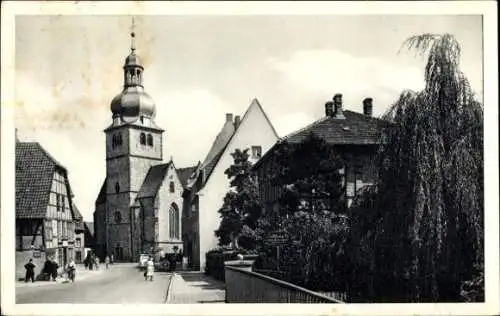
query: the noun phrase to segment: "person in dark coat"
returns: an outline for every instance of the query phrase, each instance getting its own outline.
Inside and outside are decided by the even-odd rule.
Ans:
[[[52,281],[56,281],[57,276],[58,272],[57,270],[59,267],[58,263],[53,260],[52,263],[51,267],[52,269],[51,273],[52,279]]]
[[[29,259],[29,262],[24,266],[26,270],[25,280],[26,284],[30,279],[34,284],[35,280],[35,276],[34,269],[36,266],[33,262],[33,259]]]

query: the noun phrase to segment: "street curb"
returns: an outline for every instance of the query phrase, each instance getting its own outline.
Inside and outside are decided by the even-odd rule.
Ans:
[[[171,291],[172,285],[177,274],[174,271],[171,276],[169,284],[167,288],[167,291],[166,298],[164,303],[168,304],[170,301],[171,295]]]

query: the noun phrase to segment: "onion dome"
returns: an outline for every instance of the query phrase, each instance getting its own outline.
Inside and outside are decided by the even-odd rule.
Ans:
[[[110,106],[113,117],[119,117],[126,122],[131,122],[137,120],[140,116],[151,118],[155,117],[155,104],[152,98],[144,91],[143,83],[143,74],[144,68],[139,57],[135,52],[135,44],[134,42],[135,34],[133,31],[131,34],[132,43],[131,48],[131,53],[127,56],[123,67],[124,71],[124,87],[122,92],[113,98]]]

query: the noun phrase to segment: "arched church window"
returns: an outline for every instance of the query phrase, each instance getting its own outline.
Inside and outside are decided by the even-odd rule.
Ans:
[[[147,137],[147,142],[148,146],[153,146],[153,138],[151,134],[148,134]]]
[[[175,185],[173,181],[171,181],[169,185],[169,189],[170,193],[174,193],[175,191]]]
[[[179,239],[180,232],[179,215],[179,211],[178,206],[174,203],[172,203],[172,204],[169,211],[169,234],[170,238],[175,239]]]
[[[120,192],[120,186],[118,182],[116,182],[115,187],[115,192],[118,193]]]
[[[142,145],[146,145],[146,135],[143,133],[141,133],[140,136],[140,144]]]
[[[118,211],[117,210],[114,214],[114,218],[116,223],[121,223],[122,217],[121,218],[121,213]]]

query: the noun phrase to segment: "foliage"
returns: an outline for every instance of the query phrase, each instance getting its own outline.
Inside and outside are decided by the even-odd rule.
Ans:
[[[311,132],[300,144],[290,144],[285,141],[278,146],[274,152],[273,171],[273,176],[272,183],[284,188],[283,194],[280,200],[280,204],[284,212],[282,215],[290,215],[299,210],[319,211],[328,210],[344,211],[344,200],[341,198],[343,190],[341,183],[341,176],[339,172],[343,165],[341,158],[336,155],[332,147],[328,145],[325,141]]]
[[[365,227],[362,235],[356,238],[356,251],[363,253],[371,259],[364,262],[356,262],[358,271],[363,267],[371,268],[368,284],[373,284],[372,292],[377,294],[376,300],[407,301],[414,302],[461,301],[461,286],[468,280],[484,290],[480,276],[483,259],[483,112],[482,105],[474,99],[474,95],[466,78],[459,68],[460,46],[453,36],[425,34],[409,38],[403,46],[428,55],[425,71],[425,89],[419,92],[405,91],[384,117],[395,124],[387,131],[387,142],[381,152],[378,192],[375,197],[371,195],[371,205],[357,206],[373,211],[371,223],[356,223]],[[363,282],[357,279],[354,283]]]
[[[284,192],[280,200],[282,212],[277,218],[272,214],[261,218],[257,227],[254,231],[259,237],[255,239],[263,243],[266,234],[272,231],[279,230],[284,232],[289,238],[288,242],[280,247],[279,265],[281,270],[280,277],[292,283],[306,287],[313,290],[343,290],[348,280],[346,270],[348,266],[346,249],[348,232],[348,225],[344,207],[343,190],[339,170],[343,165],[342,161],[325,141],[311,133],[299,144],[291,144],[284,142],[279,145],[273,155],[274,159],[271,173],[274,174],[273,183],[283,188]],[[270,256],[259,261],[260,268],[276,269],[278,264],[276,260],[277,254],[273,250]]]
[[[261,212],[261,208],[259,204],[257,180],[251,173],[251,162],[247,159],[249,158],[248,149],[243,150],[237,149],[231,154],[235,162],[224,172],[230,180],[230,190],[224,198],[223,205],[219,211],[221,218],[221,222],[219,228],[215,231],[215,235],[219,238],[219,245],[226,245],[231,243],[234,248],[238,246],[238,241],[243,246],[252,248],[254,242],[251,237],[251,231],[255,228]]]

